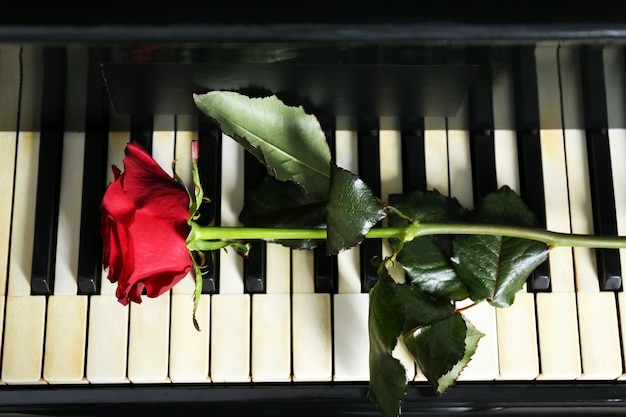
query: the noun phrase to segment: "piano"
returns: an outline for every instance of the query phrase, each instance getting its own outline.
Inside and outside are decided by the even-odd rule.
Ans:
[[[235,225],[247,194],[265,174],[262,168],[193,107],[190,93],[229,88],[254,95],[274,94],[319,116],[337,164],[358,173],[382,198],[413,189],[436,189],[470,207],[485,194],[507,184],[520,193],[545,228],[574,233],[626,234],[626,22],[615,7],[564,11],[550,6],[510,5],[510,9],[490,9],[479,3],[462,8],[425,4],[413,8],[388,2],[371,11],[368,6],[335,4],[332,10],[312,6],[203,4],[180,0],[169,6],[140,1],[96,5],[60,4],[61,16],[54,17],[45,4],[22,3],[0,19],[0,415],[86,416],[159,414],[377,416],[381,413],[367,398],[367,293],[376,280],[368,260],[389,250],[385,242],[373,241],[335,257],[325,257],[323,250],[293,251],[275,244],[254,242],[249,260],[224,252],[211,261],[198,312],[200,333],[191,324],[193,280],[187,278],[167,295],[125,308],[119,304],[101,266],[98,207],[113,164],[121,166],[124,144],[139,140],[169,173],[173,159],[178,175],[189,182],[189,142],[200,140],[202,181],[211,201],[202,215],[223,225]],[[623,291],[624,251],[559,248],[534,272],[510,309],[468,309],[469,318],[485,335],[474,358],[450,392],[437,397],[415,367],[398,351],[411,381],[401,415],[614,415],[626,412],[626,297]]]

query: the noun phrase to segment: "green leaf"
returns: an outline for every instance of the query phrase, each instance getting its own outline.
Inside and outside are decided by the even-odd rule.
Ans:
[[[223,91],[212,91],[204,94],[194,94],[193,98],[198,108],[216,122],[225,134],[232,137],[268,167],[276,178],[282,181],[294,181],[316,197],[322,199],[327,197],[330,181],[330,163],[331,157],[325,136],[315,116],[306,114],[302,107],[287,106],[275,96],[259,98],[251,98],[235,92]]]
[[[414,358],[427,379],[436,392],[441,394],[447,391],[456,381],[461,372],[468,363],[476,350],[479,340],[483,335],[466,319],[459,312],[431,325],[420,328],[413,333],[405,336],[403,340],[408,351]]]
[[[455,239],[453,247],[453,259],[455,263],[455,269],[468,288],[472,299],[478,301],[486,299],[495,307],[507,307],[513,303],[515,295],[522,287],[531,272],[547,258],[548,248],[544,243],[531,240],[498,236],[477,236],[460,236]],[[514,191],[507,187],[503,187],[495,193],[491,193],[484,198],[470,216],[474,222],[525,226],[531,227],[536,226],[536,218]]]
[[[331,173],[330,189],[328,197],[327,212],[327,254],[336,254],[344,250],[359,244],[372,227],[386,215],[384,211],[369,187],[357,176],[342,168],[333,165]]]
[[[453,236],[445,235],[421,236],[409,242],[405,242],[397,257],[412,282],[423,290],[438,297],[453,300],[461,300],[468,296],[467,288],[457,275],[451,259]],[[415,191],[407,194],[390,196],[390,204],[406,215],[419,221],[428,222],[461,221],[467,214],[467,210],[462,207],[456,199],[444,196],[437,191]],[[392,213],[389,217],[389,223],[391,227],[400,227],[406,225],[406,220]],[[392,239],[391,244],[394,249],[401,242]]]
[[[370,292],[369,316],[368,320],[370,348],[369,362],[370,370],[370,378],[368,398],[380,407],[385,417],[396,417],[400,412],[400,408],[407,389],[407,377],[405,369],[399,361],[392,356],[392,352],[400,335],[404,332],[410,332],[417,327],[429,324],[451,314],[454,308],[450,303],[433,299],[413,285],[407,284],[396,284],[389,275],[387,269],[381,265],[378,270],[379,279]]]
[[[319,200],[311,194],[307,193],[299,186],[291,182],[281,182],[268,175],[246,195],[244,207],[239,216],[240,221],[247,227],[301,228],[326,228],[326,200]],[[267,241],[274,241],[295,249],[310,249],[318,246],[319,241],[313,240],[279,240],[267,239]]]

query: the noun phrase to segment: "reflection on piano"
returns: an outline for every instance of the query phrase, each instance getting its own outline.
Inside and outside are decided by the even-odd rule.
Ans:
[[[367,69],[364,84],[380,85],[381,68],[440,68],[450,72],[449,89],[465,86],[451,110],[433,109],[442,98],[410,104],[416,89],[396,88],[390,97],[409,106],[395,106],[383,88],[369,98],[383,107],[326,106],[320,78],[295,78],[302,91],[279,90],[287,99],[299,99],[319,116],[337,164],[358,173],[382,197],[412,189],[437,189],[468,206],[505,183],[520,193],[547,229],[577,233],[626,234],[626,141],[625,26],[611,18],[583,23],[583,18],[524,26],[524,20],[472,25],[467,20],[438,25],[405,17],[393,25],[358,19],[324,25],[296,16],[292,22],[268,22],[267,13],[259,15],[259,26],[249,25],[254,13],[220,24],[214,14],[204,26],[197,15],[184,25],[133,26],[137,15],[112,23],[106,10],[100,22],[69,20],[46,25],[39,14],[0,21],[0,288],[1,318],[0,412],[60,415],[149,414],[160,412],[274,415],[378,415],[378,411],[366,398],[368,374],[367,291],[373,285],[369,259],[390,249],[378,240],[330,259],[320,251],[292,251],[274,244],[257,243],[248,261],[226,252],[212,260],[198,311],[201,333],[191,323],[193,280],[185,280],[168,295],[128,307],[120,306],[101,269],[98,206],[113,164],[120,166],[128,140],[139,140],[168,171],[174,159],[179,176],[189,182],[189,141],[200,139],[205,192],[213,199],[204,216],[225,225],[235,225],[246,194],[265,173],[207,119],[169,99],[198,85],[180,83],[181,68],[266,68],[266,75],[254,80],[219,75],[218,79],[259,94],[271,90],[275,70],[287,78],[306,68]],[[415,367],[398,351],[411,383],[402,415],[557,413],[614,414],[624,413],[625,309],[622,252],[559,248],[552,250],[548,262],[537,269],[511,309],[469,309],[469,318],[484,334],[477,353],[452,391],[437,398]]]

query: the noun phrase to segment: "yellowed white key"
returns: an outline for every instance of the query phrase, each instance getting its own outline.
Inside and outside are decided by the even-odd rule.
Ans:
[[[0,123],[0,262],[0,324],[4,323],[5,298],[7,293],[7,276],[9,257],[9,246],[10,240],[13,197],[14,174],[17,142],[17,132],[14,127],[17,121],[19,97],[19,45],[11,47],[3,47],[0,51],[0,68],[4,68],[0,73],[0,102],[6,103]],[[0,338],[0,349],[2,346],[2,338]]]
[[[626,110],[623,100],[626,89],[626,82],[623,70],[625,64],[624,60],[623,49],[617,46],[608,46],[604,48],[605,83],[607,90],[608,133],[611,156],[612,175],[614,183],[614,198],[616,211],[618,235],[626,235],[626,119],[623,114]],[[622,291],[617,294],[619,317],[626,317],[626,294]],[[624,339],[626,332],[626,320],[620,320],[620,327],[622,338],[622,357],[626,359],[626,346]],[[622,277],[626,276],[626,250],[620,248],[620,255],[622,262]],[[626,376],[620,375],[619,379],[623,380]]]
[[[22,63],[23,67],[20,130],[17,140],[17,156],[15,170],[15,185],[13,195],[13,208],[11,246],[9,257],[9,270],[3,343],[2,372],[2,381],[8,383],[35,383],[42,382],[43,341],[45,322],[46,300],[45,296],[30,296],[30,279],[32,263],[35,205],[37,185],[39,144],[40,138],[39,132],[26,131],[37,125],[41,106],[42,79],[35,69],[43,65],[40,49],[36,46],[24,47],[22,54]]]
[[[314,289],[314,255],[312,250],[292,250],[292,271],[292,345],[293,381],[330,381],[332,377],[332,340],[331,317],[331,303],[330,294],[315,294]]]
[[[170,307],[171,290],[153,299],[143,296],[141,304],[130,303],[130,319],[128,357],[128,376],[131,382],[168,382]],[[152,137],[152,155],[155,160],[168,174],[172,175],[172,162],[174,158],[175,134],[173,116],[156,115],[154,119],[154,129]]]
[[[427,190],[438,190],[443,195],[449,195],[448,164],[448,146],[445,117],[424,117],[424,152]]]
[[[102,270],[100,295],[90,295],[89,310],[89,324],[87,340],[86,376],[88,381],[92,383],[118,383],[129,382],[127,378],[127,359],[128,337],[129,307],[121,305],[115,296],[117,284],[111,283],[107,278],[107,271]],[[109,132],[108,158],[108,166],[114,165],[123,170],[124,149],[130,138],[129,129],[124,130],[113,130]],[[107,185],[113,181],[113,175],[110,168],[107,172]],[[128,126],[123,119],[118,124]]]
[[[274,243],[267,243],[266,252],[266,283],[267,289],[265,294],[253,294],[252,299],[252,332],[251,355],[251,376],[253,381],[284,382],[291,380],[291,302],[290,297],[291,259],[291,250],[287,247]]]
[[[507,308],[496,308],[497,342],[498,346],[499,374],[499,379],[524,380],[533,380],[539,375],[539,359],[535,313],[535,303],[534,294],[527,292],[525,287],[517,293],[513,305]],[[520,193],[516,134],[514,120],[512,73],[511,62],[507,61],[501,71],[496,71],[492,90],[493,98],[494,128],[494,147],[496,167],[496,179],[499,187],[507,185],[513,190]]]
[[[220,265],[219,294],[212,295],[211,314],[211,354],[210,375],[213,382],[245,382],[250,380],[250,315],[251,309],[250,296],[243,293],[243,260],[233,249],[220,250]],[[239,226],[238,216],[243,206],[243,183],[244,149],[232,139],[224,135],[222,139],[221,218],[221,226]]]
[[[143,295],[141,304],[132,304],[130,311],[130,322],[128,356],[128,377],[131,382],[138,383],[148,383],[169,382],[168,373],[168,354],[170,307],[170,298],[167,293],[155,298],[149,298]]]
[[[541,374],[538,378],[547,379],[570,379],[580,377],[580,349],[578,343],[578,328],[573,266],[572,248],[560,247],[551,250],[549,256],[552,293],[540,293],[536,295],[538,328],[541,360]],[[544,183],[547,230],[571,233],[564,140],[561,119],[561,106],[556,45],[547,44],[537,47],[535,52],[539,101],[542,166]]]
[[[360,252],[358,247],[354,247],[341,252],[337,255],[338,273],[338,291],[341,293],[360,293],[361,289],[360,270]],[[358,174],[357,141],[357,133],[353,130],[346,130],[342,129],[336,131],[335,137],[336,157],[336,165],[355,174]],[[337,126],[348,126],[352,124],[348,121],[342,121],[343,117],[338,117]]]
[[[250,349],[250,297],[245,294],[220,294],[212,296],[211,315],[211,378],[213,382],[248,382],[250,378],[250,365],[249,361]]]
[[[389,194],[401,194],[403,191],[402,174],[402,154],[401,133],[399,130],[399,120],[394,117],[380,117],[380,124],[379,141],[381,188],[381,198],[386,201],[389,201]],[[407,380],[412,381],[416,375],[415,363],[403,344],[398,343],[393,352],[393,356],[401,362],[406,370]],[[396,282],[404,283],[406,279],[404,271],[399,263],[396,262],[389,270],[390,274]],[[388,240],[383,240],[382,253],[383,257],[389,257],[392,253],[391,246]],[[383,226],[387,226],[387,217],[383,221]]]
[[[614,379],[622,374],[622,362],[616,300],[613,292],[600,292],[599,287],[599,280],[594,249],[586,248],[574,248],[574,260],[576,280],[579,334],[582,364],[582,378],[595,380]],[[584,127],[583,102],[579,68],[580,59],[577,48],[569,47],[561,47],[559,56],[561,75],[564,130],[567,162],[572,232],[579,234],[593,234],[593,222],[586,142]]]
[[[285,382],[291,380],[291,363],[290,298],[288,293],[270,293],[266,294],[255,294],[252,298],[252,360],[251,365],[252,381],[257,382]]]
[[[446,126],[446,119],[443,117],[424,117],[424,152],[426,183],[427,190],[436,190],[443,195],[449,195],[448,153],[448,140]],[[425,381],[425,377],[417,365],[416,368],[417,374],[414,380]]]
[[[58,229],[55,268],[54,295],[49,296],[47,309],[43,377],[48,383],[70,383],[87,382],[84,378],[84,364],[86,344],[87,307],[88,297],[77,295],[78,244],[80,236],[80,223],[76,220],[81,218],[82,165],[73,162],[83,160],[85,135],[83,131],[65,132],[63,142]],[[68,48],[68,79],[66,95],[66,126],[80,126],[84,118],[84,106],[76,104],[84,102],[86,91],[87,58],[85,49]]]
[[[0,102],[5,103],[7,107],[3,107],[3,115],[0,121],[0,193],[1,197],[0,202],[0,288],[2,301],[6,292],[6,272],[8,268],[8,262],[11,222],[14,174],[17,140],[18,132],[14,130],[18,119],[19,85],[20,68],[19,63],[19,46],[0,49],[0,65],[3,69],[0,73]]]
[[[334,381],[350,380],[356,381],[369,379],[369,371],[368,348],[369,344],[367,323],[369,299],[369,295],[361,292],[361,286],[359,260],[359,247],[354,247],[338,254],[338,294],[333,296],[334,312],[333,345],[334,349]],[[357,136],[355,131],[349,130],[336,130],[336,157],[337,165],[350,171],[358,175],[357,144]],[[342,126],[342,122],[338,120],[337,125]]]
[[[195,283],[194,273],[190,272],[185,278],[172,288],[171,302],[169,368],[169,377],[172,382],[197,382],[210,381],[209,374],[210,309],[210,294],[201,294],[196,314],[196,318],[200,331],[196,330],[193,323],[193,310]],[[189,190],[193,190],[191,155],[191,142],[198,137],[195,117],[184,115],[178,115],[176,125],[175,164],[176,174]]]
[[[473,196],[472,173],[467,116],[467,104],[463,102],[456,115],[448,118],[448,130],[447,134],[448,148],[448,164],[450,187],[450,196],[456,198],[462,206],[471,209],[474,205]],[[459,376],[458,380],[488,380],[495,379],[499,372],[498,367],[496,312],[494,308],[485,302],[463,311],[464,316],[484,335],[480,340],[477,348],[471,360]],[[473,304],[472,300],[464,300],[456,303],[457,308]]]

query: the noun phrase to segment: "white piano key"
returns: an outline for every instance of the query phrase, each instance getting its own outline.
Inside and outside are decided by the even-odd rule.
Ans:
[[[64,136],[63,153],[62,157],[64,162],[61,169],[61,179],[57,241],[57,249],[55,265],[54,295],[77,295],[77,287],[78,244],[80,235],[80,224],[81,212],[82,182],[83,170],[82,164],[73,163],[73,161],[82,161],[84,154],[84,145],[85,137],[84,132],[66,132]]]
[[[605,80],[607,92],[608,131],[611,156],[612,175],[614,183],[614,198],[616,211],[618,235],[626,235],[626,119],[624,115],[626,110],[624,99],[626,92],[626,82],[624,74],[624,61],[623,48],[616,46],[607,46],[604,50]],[[626,317],[626,294],[622,291],[617,294],[619,317]],[[622,356],[626,361],[626,344],[624,339],[626,335],[626,320],[621,319],[620,328],[622,340]],[[622,277],[626,276],[626,249],[620,249],[620,255],[622,262]],[[620,381],[626,378],[624,374],[619,377]]]
[[[572,248],[560,247],[551,250],[549,256],[552,293],[539,293],[536,297],[538,327],[541,361],[541,374],[538,378],[547,379],[577,378],[581,372],[576,303],[576,296],[574,290],[574,278]],[[543,45],[536,48],[536,61],[539,103],[542,164],[544,182],[546,213],[546,225],[548,230],[571,233],[564,142],[561,120],[561,106],[556,45]]]
[[[360,293],[361,289],[360,266],[359,262],[360,258],[359,247],[354,247],[341,252],[337,255],[338,271],[338,291],[341,293]],[[358,174],[358,163],[357,136],[356,131],[350,130],[337,130],[335,135],[336,161],[337,165],[355,174]],[[341,123],[338,121],[337,126],[351,123]]]
[[[110,282],[107,278],[107,271],[103,270],[102,274],[100,295],[90,295],[89,310],[89,323],[87,339],[86,377],[89,382],[96,383],[121,383],[128,382],[127,373],[129,308],[120,304],[115,295],[117,284]],[[108,140],[109,140],[108,149],[107,185],[114,180],[110,166],[114,165],[123,170],[124,150],[131,137],[128,130],[109,131]]]
[[[149,298],[143,295],[141,304],[132,303],[130,310],[130,327],[128,339],[128,377],[131,382],[138,383],[150,383],[169,382],[168,374],[169,348],[170,298],[167,293],[155,298]]]
[[[380,122],[379,143],[381,187],[381,198],[386,201],[389,201],[389,194],[399,194],[403,193],[402,173],[402,156],[401,133],[399,130],[399,119],[391,117],[381,117]],[[389,270],[390,274],[396,282],[405,282],[405,274],[403,269],[400,264],[396,262]],[[392,254],[391,247],[388,240],[383,240],[382,253],[383,257],[387,257]],[[388,226],[386,216],[383,220],[383,227]]]
[[[49,296],[47,313],[43,373],[43,378],[50,383],[70,383],[87,382],[84,378],[84,369],[86,344],[87,309],[88,297],[77,295],[78,244],[80,235],[81,202],[83,166],[72,162],[83,160],[85,136],[84,132],[64,132],[60,190],[59,215],[57,235],[57,249],[55,265],[54,295]],[[87,58],[84,50],[68,48],[68,60],[66,102],[66,125],[79,127],[84,118],[84,106],[76,104],[83,102],[86,95]]]
[[[267,243],[266,252],[266,292],[269,294],[289,294],[291,289],[291,251],[288,247],[275,243]]]
[[[536,293],[537,323],[538,327],[540,360],[541,372],[537,379],[546,380],[572,380],[578,378],[581,374],[581,363],[578,333],[578,324],[576,319],[572,320],[577,314],[576,298],[574,294],[567,292],[554,292],[550,293]]]
[[[474,204],[473,197],[472,172],[469,140],[469,136],[467,116],[467,103],[464,101],[459,108],[456,115],[448,118],[447,143],[448,150],[447,151],[447,177],[449,181],[449,195],[458,200],[461,205],[469,209],[473,208]],[[438,154],[438,156],[442,154],[441,150]]]
[[[171,290],[153,299],[143,295],[141,304],[130,303],[130,317],[128,359],[128,376],[131,382],[169,382],[168,374],[169,350],[170,306]],[[172,162],[174,158],[175,134],[175,121],[174,116],[164,115],[156,115],[154,119],[154,128],[152,136],[152,156],[165,172],[172,176]]]
[[[127,361],[129,308],[119,303],[115,295],[115,285],[103,279],[102,286],[102,295],[91,296],[89,303],[89,326],[87,346],[86,379],[91,383],[120,383],[129,382],[127,378]]]
[[[244,174],[242,168],[244,164],[244,150],[237,142],[223,134],[222,139],[222,163],[220,213],[220,226],[241,226],[238,217],[243,205]],[[220,250],[220,269],[219,294],[243,294],[243,260],[233,249]]]
[[[13,197],[14,175],[17,145],[17,131],[7,130],[0,131],[0,197],[0,235],[0,325],[4,324],[5,300],[7,289],[7,274],[9,263],[9,247],[11,236],[11,228]],[[0,73],[0,102],[2,106],[1,110],[3,114],[4,120],[17,122],[19,95],[19,76],[20,71],[19,62],[19,45],[11,47],[3,47],[0,51],[0,68],[4,68]],[[0,337],[0,349],[3,341]]]
[[[315,286],[314,277],[314,252],[310,250],[292,250],[291,255],[292,293],[314,293]]]
[[[252,295],[251,377],[253,381],[286,382],[291,380],[291,309],[290,290],[291,268],[291,252],[289,248],[275,243],[267,243],[266,252],[266,293]]]
[[[381,187],[381,199],[389,201],[389,194],[401,194],[403,190],[402,175],[401,134],[399,130],[399,119],[392,117],[381,117],[380,122],[379,143]],[[401,362],[406,370],[407,376],[407,380],[413,380],[416,372],[415,368],[416,364],[402,343],[398,343],[393,352],[393,356]],[[404,283],[406,279],[404,271],[400,263],[396,262],[389,270],[390,274],[395,281],[400,283]],[[388,240],[383,240],[382,253],[383,257],[391,256],[392,252],[391,247]],[[387,226],[387,217],[383,221],[383,226]]]
[[[427,190],[437,190],[443,195],[449,195],[448,164],[448,148],[446,126],[445,118],[439,117],[424,117],[424,143],[426,180]]]
[[[177,129],[176,133],[175,150],[175,170],[177,175],[190,192],[193,192],[193,186],[191,152],[191,142],[198,139],[197,124],[197,118],[190,115],[178,115],[176,118],[176,125]]]
[[[169,362],[169,377],[172,382],[210,382],[209,375],[210,320],[211,316],[210,304],[211,300],[210,295],[206,294],[201,295],[196,315],[200,331],[196,330],[192,322],[193,298],[191,294],[185,294],[178,292],[173,292],[171,299],[171,318]]]
[[[334,381],[369,381],[369,349],[368,324],[369,294],[365,293],[357,294],[334,294]]]
[[[331,303],[330,294],[316,294],[314,280],[314,258],[313,251],[307,250],[292,250],[292,257],[292,333],[292,344],[293,380],[297,382],[304,381],[330,381],[332,377],[332,338],[331,315]]]
[[[573,248],[577,292],[579,332],[582,366],[582,379],[614,379],[622,374],[622,362],[619,331],[615,298],[613,292],[600,292],[598,274],[594,249],[584,248]],[[566,155],[567,160],[570,209],[572,233],[593,234],[593,222],[586,142],[579,66],[580,59],[577,49],[570,47],[561,47],[559,57],[561,73],[563,114]]]
[[[541,148],[546,210],[546,225],[549,230],[567,233],[571,232],[570,222],[564,140],[561,119],[561,107],[556,46],[552,45],[536,47],[536,60],[540,121]],[[567,247],[560,247],[551,250],[549,258],[550,270],[556,272],[551,277],[551,287],[554,292],[574,292],[574,279],[572,253],[572,249]]]
[[[243,275],[243,260],[233,249],[220,250],[220,263],[219,294],[212,295],[211,316],[211,353],[210,376],[213,382],[246,382],[250,380],[250,340],[251,336],[250,319],[251,308],[250,295],[244,294]],[[244,149],[228,136],[222,135],[222,161],[220,226],[240,226],[238,216],[243,206],[243,183]]]
[[[622,363],[618,319],[614,293],[609,291],[603,292],[581,292],[577,293],[578,311],[578,317],[583,375],[578,379],[605,380],[612,380],[622,375]]]
[[[40,136],[38,132],[24,130],[38,124],[38,115],[41,104],[42,78],[34,69],[42,67],[40,51],[37,47],[25,47],[22,52],[22,63],[24,70],[22,74],[21,112],[23,116],[20,121],[21,128],[17,140],[17,155],[15,169],[15,185],[14,189],[11,246],[9,257],[9,270],[3,341],[2,380],[7,383],[29,383],[44,382],[41,378],[46,304],[46,298],[42,296],[30,297],[30,279],[32,264],[35,205],[37,185],[39,145]]]
[[[535,311],[535,299],[533,294],[527,292],[525,287],[517,294],[513,305],[507,308],[498,308],[496,312],[496,319],[498,344],[499,378],[517,380],[533,380],[539,375],[539,359]],[[510,61],[503,71],[493,71],[497,74],[492,88],[493,96],[494,130],[494,150],[496,158],[496,177],[498,188],[507,185],[516,192],[520,191],[516,135],[514,128],[514,120],[513,91]]]
[[[286,382],[291,380],[291,372],[290,297],[288,293],[269,293],[267,294],[256,294],[252,296],[252,319],[251,374],[253,382]]]
[[[84,366],[86,335],[87,296],[67,295],[55,295],[49,297],[46,324],[44,365],[43,370],[43,378],[49,383],[73,383],[84,382]]]
[[[331,302],[329,294],[317,294],[312,293],[292,293],[292,338],[293,360],[293,378],[294,382],[311,381],[330,381],[332,377],[332,338],[331,315]]]
[[[14,185],[14,174],[16,155],[17,137],[18,131],[0,130],[0,197],[0,246],[0,294],[3,301],[6,294],[6,287],[11,226]],[[19,45],[11,47],[3,47],[0,51],[0,68],[4,68],[0,73],[0,101],[3,120],[8,121],[15,125],[18,119],[19,87],[20,68],[19,63]],[[3,310],[0,314],[0,325],[2,322]]]
[[[463,311],[463,314],[476,328],[480,332],[485,335],[478,341],[478,346],[470,361],[460,374],[458,380],[462,381],[473,380],[471,381],[492,380],[498,377],[499,373],[498,346],[498,337],[496,321],[496,309],[492,306],[485,302],[481,302]],[[458,308],[464,307],[473,303],[470,299],[455,303]]]
[[[211,315],[211,354],[210,375],[213,382],[250,382],[250,365],[249,361],[250,353],[250,296],[245,294],[221,294],[212,296]]]
[[[456,115],[448,118],[448,130],[447,134],[448,148],[448,161],[450,196],[456,198],[462,206],[471,209],[474,205],[473,196],[472,173],[466,103],[462,103]],[[496,378],[499,373],[498,364],[497,332],[496,319],[496,310],[486,302],[482,302],[463,312],[464,316],[485,336],[480,339],[478,346],[471,360],[459,376],[459,380],[491,380]],[[471,300],[467,299],[456,303],[457,308],[473,304]]]
[[[8,383],[28,383],[26,384],[45,382],[41,378],[41,365],[43,350],[44,326],[44,319],[46,307],[45,297],[14,296],[9,295],[6,300],[6,313],[2,369],[2,381]]]
[[[210,382],[209,373],[210,313],[210,294],[201,294],[196,314],[196,318],[200,331],[196,330],[192,322],[195,285],[195,274],[191,272],[172,288],[170,328],[169,367],[169,377],[172,382]],[[192,169],[191,158],[191,142],[198,137],[195,128],[195,118],[191,116],[179,115],[176,120],[175,163],[176,174],[191,193],[193,190]]]
[[[357,381],[369,379],[368,349],[369,343],[367,323],[369,298],[367,293],[361,293],[361,282],[359,260],[359,246],[338,253],[338,294],[333,296],[334,317],[333,336],[334,381],[351,380]],[[348,130],[337,130],[335,137],[336,157],[337,165],[358,175],[358,165],[357,136],[356,131]],[[340,127],[343,123],[338,122]]]
[[[499,375],[499,379],[518,380],[534,380],[539,374],[539,358],[535,314],[535,304],[534,295],[524,290],[517,293],[514,304],[506,308],[498,308],[496,312],[497,338]]]

